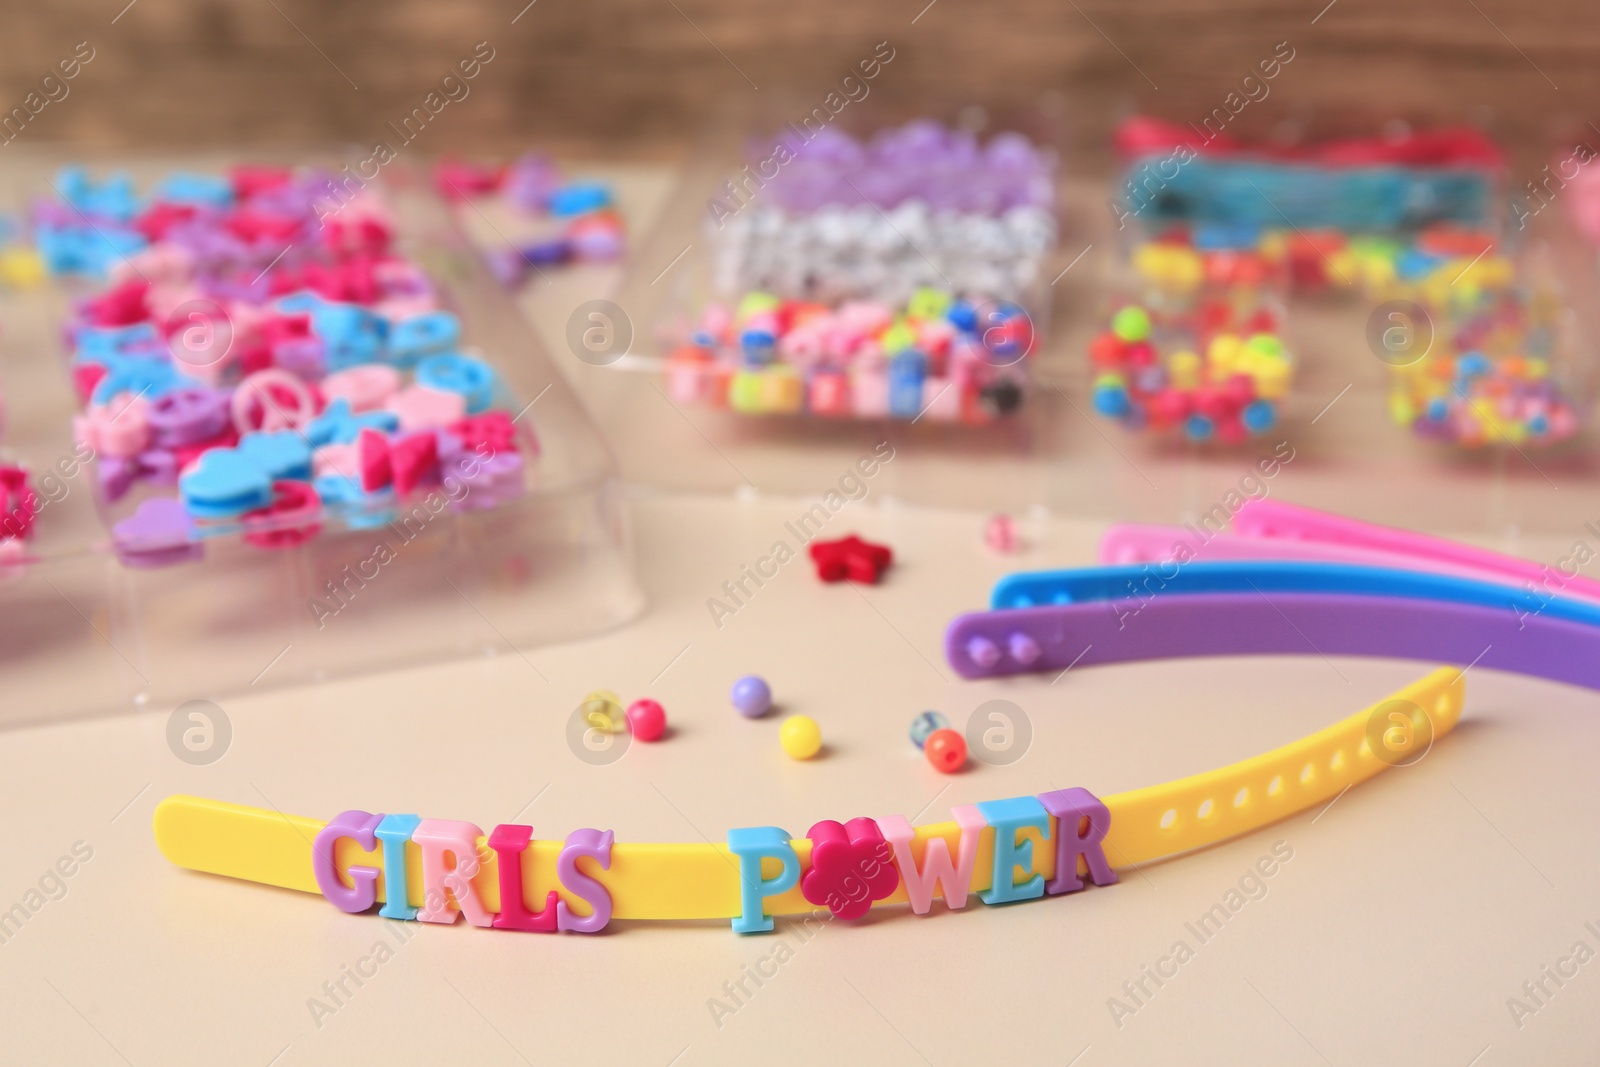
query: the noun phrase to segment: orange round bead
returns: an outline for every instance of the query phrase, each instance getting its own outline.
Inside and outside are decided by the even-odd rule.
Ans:
[[[934,731],[924,742],[924,752],[929,762],[940,772],[948,774],[957,772],[963,768],[967,760],[967,746],[963,735],[950,727]]]

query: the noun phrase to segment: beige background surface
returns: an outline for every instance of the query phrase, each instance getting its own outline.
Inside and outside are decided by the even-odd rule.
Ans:
[[[955,681],[939,650],[946,621],[983,603],[991,581],[1012,568],[1089,563],[1105,517],[1178,518],[1219,498],[1255,457],[1160,455],[1102,435],[1068,405],[1050,406],[1026,446],[980,460],[962,441],[894,431],[896,458],[830,527],[890,542],[901,560],[881,588],[822,587],[797,560],[718,629],[705,603],[877,439],[861,427],[821,441],[762,427],[725,427],[667,407],[644,417],[644,376],[568,367],[615,442],[634,489],[638,564],[651,606],[636,623],[599,638],[548,648],[510,649],[485,632],[486,658],[222,700],[234,738],[218,763],[191,768],[166,747],[169,707],[0,734],[0,808],[13,816],[0,868],[0,910],[20,900],[80,840],[94,855],[0,952],[7,1061],[156,1064],[377,1062],[840,1063],[1592,1063],[1600,976],[1591,962],[1519,1029],[1505,1003],[1581,940],[1600,951],[1594,823],[1600,699],[1566,687],[1471,671],[1467,722],[1417,766],[1384,775],[1316,813],[1069,899],[919,918],[893,912],[813,937],[737,938],[722,924],[615,924],[602,938],[520,936],[422,927],[320,1027],[306,1003],[391,933],[381,919],[343,915],[318,898],[176,871],[154,850],[148,818],[160,797],[182,791],[324,818],[352,805],[493,823],[523,819],[544,837],[591,825],[632,841],[721,839],[731,826],[777,824],[801,834],[817,819],[897,813],[941,819],[949,805],[1077,784],[1105,794],[1212,768],[1294,739],[1371,703],[1423,672],[1425,664],[1307,658],[1170,663],[986,683]],[[1595,495],[1583,452],[1543,468],[1560,479],[1420,453],[1374,417],[1377,388],[1353,391],[1313,427],[1304,413],[1289,430],[1300,456],[1270,487],[1276,496],[1393,517],[1550,561],[1567,551]],[[933,706],[958,721],[995,695],[1017,701],[1036,727],[1031,751],[1015,765],[938,777],[904,738],[911,716]],[[604,768],[585,765],[565,747],[564,721],[583,692],[602,686],[665,703],[675,735]],[[746,722],[726,705],[727,685],[748,671],[769,677],[785,711],[814,715],[828,738],[826,759],[794,764],[777,749],[777,718]],[[1198,946],[1186,929],[1281,839],[1294,856],[1214,941]],[[558,355],[565,315],[582,299],[617,288],[615,274],[572,275],[532,286],[523,300]],[[1196,956],[1119,1028],[1106,1002],[1183,937]],[[1336,393],[1361,318],[1334,309],[1306,335],[1329,356],[1303,380]],[[781,940],[795,955],[720,1027],[707,1004]],[[1028,551],[1004,560],[980,546],[987,509],[1003,506],[1021,516]],[[668,173],[620,171],[642,216],[667,197]],[[1070,396],[1082,389],[1066,342],[1045,358]],[[112,651],[93,645],[70,669],[89,679],[116,668]]]

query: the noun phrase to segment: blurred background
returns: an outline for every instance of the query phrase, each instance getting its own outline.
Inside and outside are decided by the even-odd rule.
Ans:
[[[428,151],[516,152],[532,143],[599,156],[670,155],[693,143],[711,113],[759,94],[814,93],[840,79],[877,41],[889,40],[897,53],[890,74],[872,86],[880,121],[937,111],[929,101],[972,100],[1000,107],[1054,88],[1068,98],[1073,165],[1104,158],[1113,123],[1136,109],[1178,122],[1194,120],[1228,92],[1281,40],[1296,50],[1288,76],[1274,83],[1271,105],[1240,114],[1238,132],[1259,138],[1284,119],[1306,123],[1318,134],[1371,131],[1373,121],[1402,116],[1422,125],[1461,121],[1484,125],[1521,159],[1533,159],[1589,119],[1583,110],[1600,89],[1600,16],[1592,5],[1569,0],[1533,5],[1496,0],[1173,2],[912,0],[894,3],[733,4],[703,0],[535,0],[367,3],[302,0],[70,0],[12,7],[0,48],[0,100],[17,104],[58,59],[86,40],[96,53],[65,99],[37,117],[25,138],[120,150],[366,141],[408,112],[475,43],[486,40],[497,55],[463,101],[427,131]]]

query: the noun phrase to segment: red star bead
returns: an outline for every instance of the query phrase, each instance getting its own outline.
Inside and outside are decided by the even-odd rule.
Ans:
[[[809,552],[816,566],[818,577],[825,582],[835,582],[847,579],[858,582],[877,584],[883,571],[891,565],[893,557],[890,548],[862,540],[854,535],[850,536],[831,542],[820,541],[810,544]]]

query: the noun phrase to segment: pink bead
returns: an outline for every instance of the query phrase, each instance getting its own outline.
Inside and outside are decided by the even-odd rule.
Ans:
[[[357,445],[353,444],[331,444],[317,449],[313,456],[313,472],[316,477],[332,474],[338,475],[359,484],[361,477],[360,451]]]
[[[388,438],[379,431],[369,428],[361,428],[356,442],[361,476],[360,484],[364,492],[371,493],[390,485],[393,479]]]
[[[148,423],[148,402],[141,396],[124,393],[117,395],[106,405],[92,407],[75,421],[77,436],[101,454],[118,457],[129,457],[142,452],[150,443],[151,433]]]
[[[1011,554],[1017,551],[1021,545],[1015,522],[1009,515],[997,514],[990,518],[985,528],[984,535],[985,543],[994,551],[1005,554]]]
[[[413,385],[402,390],[391,398],[385,406],[399,417],[400,431],[405,432],[444,427],[463,418],[466,414],[466,398],[460,393],[437,390],[424,386]]]
[[[382,364],[364,364],[329,375],[320,386],[327,402],[341,398],[348,401],[353,413],[359,414],[380,409],[400,390],[401,376],[395,368]]]
[[[258,430],[268,432],[286,429],[302,429],[316,417],[316,400],[304,382],[294,375],[280,369],[272,368],[254,373],[241,382],[232,397],[232,414],[235,426],[241,434]]]
[[[659,740],[664,734],[666,723],[665,713],[662,705],[653,700],[641,699],[630,705],[626,713],[629,728],[634,739],[644,742],[653,742]]]

